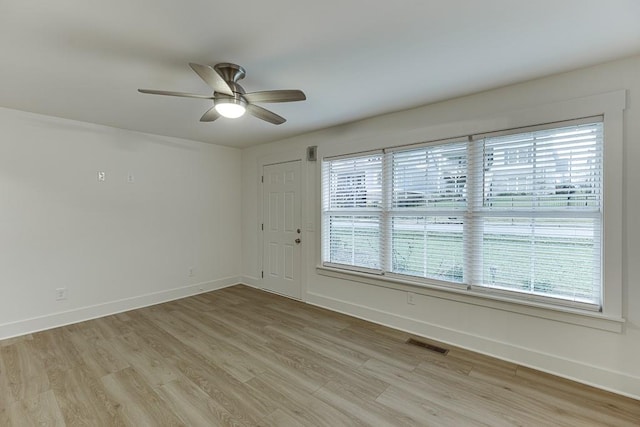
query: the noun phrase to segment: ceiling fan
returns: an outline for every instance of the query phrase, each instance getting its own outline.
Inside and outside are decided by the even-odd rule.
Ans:
[[[168,91],[145,89],[137,89],[142,93],[214,100],[213,105],[201,118],[200,122],[212,122],[220,117],[235,118],[240,117],[246,112],[258,118],[277,125],[284,123],[286,119],[254,103],[290,102],[306,100],[306,95],[300,90],[276,90],[253,92],[246,93],[238,81],[247,76],[244,68],[238,65],[230,63],[220,63],[212,67],[205,65],[190,63],[190,67],[214,90],[213,95],[205,95]]]

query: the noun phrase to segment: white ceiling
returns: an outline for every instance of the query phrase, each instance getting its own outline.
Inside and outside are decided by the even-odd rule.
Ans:
[[[384,1],[362,0],[244,0],[240,1],[202,0],[0,0],[0,106],[128,129],[238,147],[255,145],[380,114],[392,112],[640,53],[640,0],[408,0]],[[307,102],[262,105],[289,119],[278,127],[247,115],[237,120],[221,119],[213,123],[198,122],[212,101],[139,94],[138,87],[209,94],[210,90],[188,66],[189,62],[213,65],[219,62],[234,62],[245,67],[248,75],[241,83],[247,91],[301,88],[308,96]]]

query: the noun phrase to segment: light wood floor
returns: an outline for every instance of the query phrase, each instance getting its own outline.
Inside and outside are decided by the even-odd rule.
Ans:
[[[455,348],[443,355],[405,343],[407,334],[242,286],[236,287],[0,342],[0,426],[120,426],[332,426],[545,426],[640,425],[640,402]]]

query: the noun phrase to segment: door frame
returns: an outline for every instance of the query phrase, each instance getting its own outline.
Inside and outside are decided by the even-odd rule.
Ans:
[[[314,233],[315,215],[309,212],[309,206],[313,206],[313,197],[315,191],[310,192],[308,186],[308,180],[307,176],[310,170],[309,164],[314,162],[308,162],[306,159],[306,148],[301,149],[294,149],[277,153],[271,154],[258,158],[257,163],[257,176],[258,194],[257,201],[258,211],[256,229],[258,236],[258,262],[257,264],[259,288],[266,291],[263,285],[263,279],[260,275],[260,271],[264,271],[264,236],[261,226],[264,222],[263,203],[263,197],[264,187],[262,182],[262,178],[265,166],[300,161],[300,172],[301,230],[302,230],[301,237],[303,242],[301,248],[299,269],[300,273],[300,301],[307,302],[307,265],[311,248],[310,244],[313,239],[308,238]]]

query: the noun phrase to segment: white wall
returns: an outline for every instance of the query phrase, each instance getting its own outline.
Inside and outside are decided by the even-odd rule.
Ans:
[[[214,145],[151,135],[0,108],[0,339],[179,297],[236,283],[241,272],[240,211],[241,151]],[[68,299],[56,302],[55,288],[68,288]],[[106,171],[106,182],[97,182],[97,171]],[[133,173],[135,183],[127,182],[128,173]],[[192,266],[195,274],[190,277],[187,272]]]
[[[283,159],[297,152],[302,159],[306,146],[319,145],[319,152],[356,151],[379,147],[381,139],[387,146],[427,140],[458,127],[467,129],[482,118],[501,115],[505,111],[535,107],[622,89],[627,89],[627,106],[624,117],[623,208],[622,274],[623,278],[623,312],[626,322],[621,333],[430,296],[418,294],[415,305],[407,305],[405,291],[317,274],[319,223],[319,164],[306,162],[307,190],[303,196],[305,231],[304,235],[303,300],[454,344],[628,395],[640,398],[640,263],[640,199],[637,185],[640,179],[640,139],[640,109],[636,104],[640,96],[640,60],[639,56],[469,96],[320,131],[272,144],[245,149],[242,156],[243,170],[242,220],[243,226],[243,273],[245,282],[259,287],[260,257],[259,237],[260,207],[258,202],[259,186],[259,165],[266,158],[273,162],[281,154]]]

